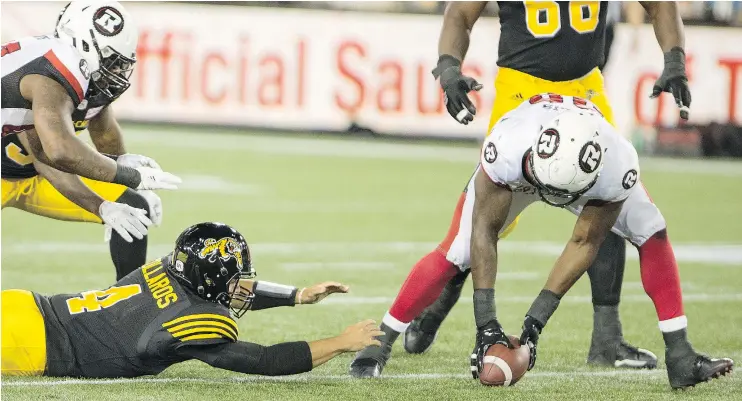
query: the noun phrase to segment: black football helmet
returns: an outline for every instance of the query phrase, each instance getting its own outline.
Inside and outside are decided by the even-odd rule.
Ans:
[[[233,228],[225,224],[213,222],[206,222],[194,225],[186,229],[179,235],[168,267],[169,271],[179,282],[205,300],[217,303],[229,307],[234,315],[239,318],[248,310],[252,303],[254,296],[251,292],[240,291],[240,286],[236,284],[231,292],[228,284],[233,280],[254,278],[256,274],[252,266],[249,248],[243,236]],[[233,298],[243,302],[241,306],[237,308],[232,305]]]

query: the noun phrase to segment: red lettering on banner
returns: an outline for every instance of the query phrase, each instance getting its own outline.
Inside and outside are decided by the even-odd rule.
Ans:
[[[661,113],[664,103],[664,96],[660,95],[658,99],[650,99],[649,96],[651,93],[654,83],[657,79],[658,75],[654,73],[644,73],[639,76],[635,87],[634,106],[635,118],[637,122],[646,125],[659,125],[661,121]],[[644,101],[649,101],[656,104],[654,119],[653,122],[643,116],[642,112]]]
[[[380,112],[401,112],[403,108],[403,67],[398,63],[394,61],[385,61],[380,64],[378,69],[380,76],[380,81],[386,76],[391,78],[385,82],[381,82],[377,94],[377,107]]]
[[[417,69],[417,109],[418,113],[423,115],[440,114],[444,111],[443,92],[437,80],[433,80],[427,67],[422,64],[418,64]],[[433,94],[427,95],[425,89],[426,87],[435,87]],[[434,107],[430,107],[428,102],[424,99],[430,99],[437,100]]]
[[[359,43],[351,41],[345,41],[339,47],[337,53],[337,68],[341,75],[356,86],[358,94],[355,101],[349,102],[342,98],[336,91],[335,98],[336,105],[341,109],[348,112],[354,112],[360,109],[364,103],[365,89],[363,82],[359,75],[348,68],[348,61],[345,54],[354,53],[362,58],[366,58],[366,53],[364,49]]]
[[[297,53],[297,101],[297,105],[301,109],[304,105],[304,87],[305,83],[306,61],[305,53],[306,51],[306,42],[303,38],[298,42]]]
[[[227,95],[227,84],[223,83],[220,90],[214,94],[209,92],[209,83],[212,78],[224,77],[224,71],[227,65],[227,61],[219,53],[208,53],[204,59],[201,74],[201,91],[205,99],[212,104],[219,104],[223,102]],[[216,64],[221,65],[221,71],[213,71],[210,67]]]
[[[738,76],[742,70],[742,59],[735,59],[723,58],[718,60],[718,65],[726,69],[728,72],[729,81],[727,86],[729,87],[728,100],[728,121],[733,122],[737,122],[736,110],[737,100],[737,96]]]
[[[258,92],[258,101],[260,105],[267,106],[283,106],[284,82],[284,64],[282,59],[276,55],[268,55],[261,60],[259,64],[261,68],[261,77]]]
[[[239,64],[237,81],[238,85],[238,102],[243,105],[247,102],[246,101],[248,82],[247,79],[249,70],[248,65],[248,58],[245,50],[249,45],[249,39],[243,36],[240,40],[240,60]]]
[[[187,51],[181,51],[180,54],[181,63],[183,66],[183,71],[182,78],[183,76],[182,89],[182,99],[186,102],[190,101],[191,94],[191,90],[193,81],[191,73],[191,57],[190,59],[191,52],[186,50]],[[186,49],[191,49],[191,38],[190,34],[186,34],[182,36],[186,39]],[[168,76],[166,76],[161,79],[166,80]]]

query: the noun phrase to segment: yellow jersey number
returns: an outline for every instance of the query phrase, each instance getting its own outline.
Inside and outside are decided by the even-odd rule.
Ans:
[[[77,314],[85,312],[92,312],[107,308],[112,306],[119,302],[130,298],[141,293],[141,288],[138,283],[119,287],[111,287],[105,290],[99,290],[83,292],[80,297],[75,298],[71,298],[66,301],[68,308],[70,314]]]
[[[532,35],[537,38],[545,38],[554,37],[561,29],[561,13],[559,5],[556,1],[524,1],[525,8],[526,24],[527,28]],[[571,28],[578,33],[581,34],[593,32],[597,28],[600,8],[600,1],[569,1],[569,19]]]
[[[24,166],[33,163],[33,157],[25,153],[23,149],[16,144],[11,142],[5,148],[5,152],[7,157],[14,162],[20,166]]]

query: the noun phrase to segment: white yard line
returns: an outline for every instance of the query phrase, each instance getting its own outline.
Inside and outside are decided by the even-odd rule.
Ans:
[[[353,380],[349,375],[319,375],[309,374],[292,376],[276,377],[242,376],[225,379],[177,378],[161,378],[153,377],[126,379],[91,379],[85,380],[77,379],[42,381],[32,381],[28,380],[18,381],[3,380],[2,386],[54,386],[77,385],[100,385],[142,383],[234,383],[264,381],[287,382],[302,382],[336,380]],[[665,377],[666,371],[659,369],[654,371],[638,370],[588,371],[532,372],[527,374],[527,378],[564,378],[587,377],[618,377],[622,376],[637,377]],[[433,373],[431,374],[394,374],[382,375],[382,379],[411,380],[467,379],[471,380],[471,374],[441,373]]]
[[[277,254],[281,255],[296,254],[304,255],[310,253],[332,255],[364,252],[371,253],[421,253],[433,250],[438,243],[428,242],[308,242],[294,243],[251,243],[251,250],[256,254],[266,255]],[[742,266],[742,244],[674,244],[676,258],[679,262],[692,263],[706,263],[719,265]],[[7,255],[20,254],[25,256],[31,253],[109,253],[108,245],[104,243],[58,242],[54,241],[36,242],[9,242],[2,247],[2,252]],[[564,243],[536,241],[506,241],[499,242],[499,250],[504,253],[523,254],[535,254],[551,256],[558,256],[564,247]],[[152,244],[149,251],[150,255],[164,254],[171,250],[172,244]],[[627,259],[638,260],[637,252],[630,246],[627,250]]]

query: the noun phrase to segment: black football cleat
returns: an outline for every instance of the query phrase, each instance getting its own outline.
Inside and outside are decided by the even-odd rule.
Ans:
[[[374,378],[379,377],[386,363],[391,357],[392,346],[399,334],[384,323],[379,327],[385,334],[377,338],[381,341],[381,346],[369,346],[358,352],[349,367],[349,374],[355,378]]]
[[[350,365],[349,372],[350,375],[355,378],[375,378],[380,377],[382,371],[391,354],[391,346],[387,347],[371,346],[357,353]]]
[[[623,340],[617,342],[605,343],[600,344],[594,341],[591,346],[587,360],[587,364],[602,366],[621,368],[644,369],[653,369],[657,367],[657,358],[655,354],[648,350],[635,347]]]
[[[682,357],[672,359],[666,354],[667,371],[670,384],[673,389],[683,389],[694,386],[699,383],[708,381],[715,378],[718,378],[732,372],[734,364],[733,360],[728,358],[710,358],[704,355],[696,353],[693,353]]]
[[[412,354],[422,354],[430,349],[437,337],[439,327],[446,316],[441,316],[426,309],[426,310],[413,320],[404,333],[403,342],[405,351]]]

